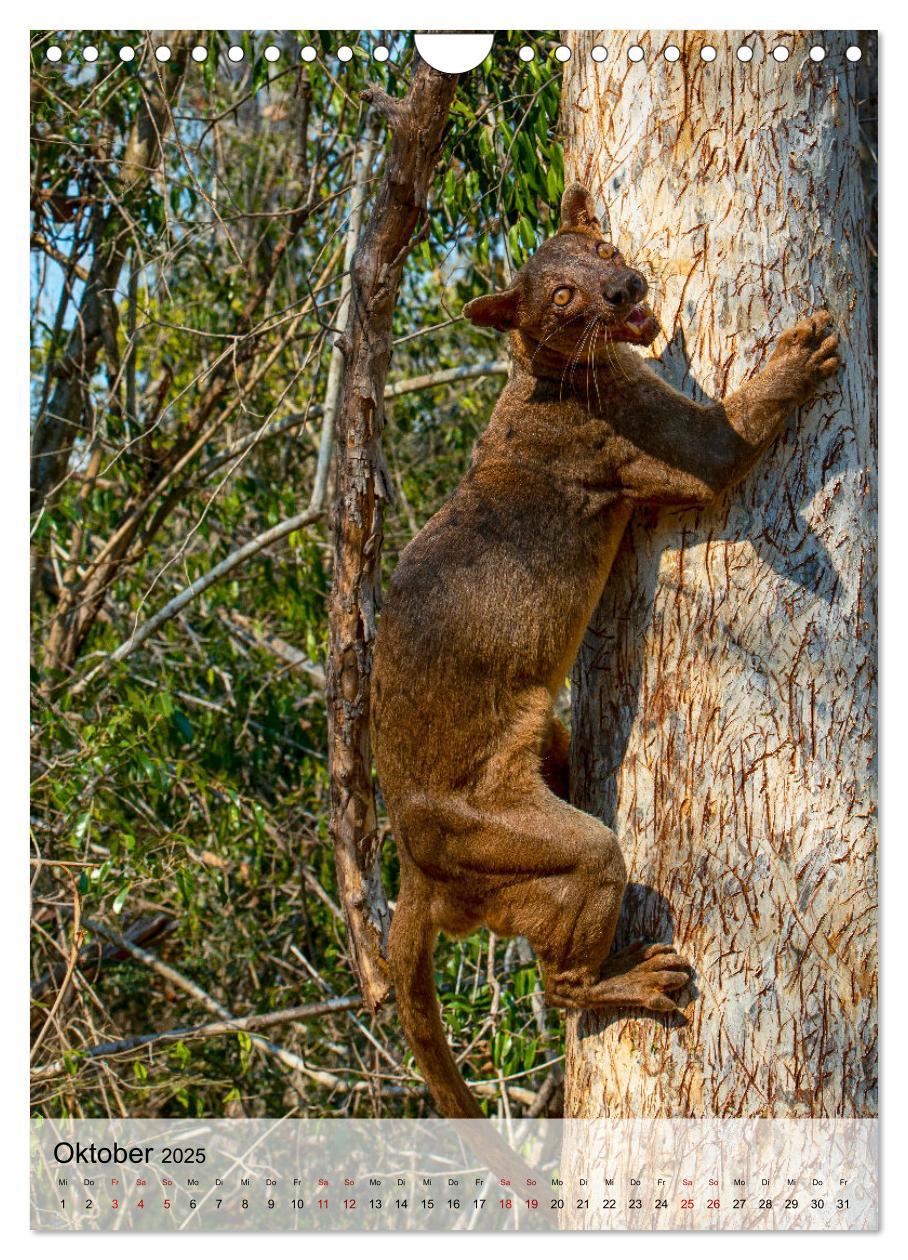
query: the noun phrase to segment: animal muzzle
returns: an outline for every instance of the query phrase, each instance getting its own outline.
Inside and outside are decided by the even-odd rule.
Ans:
[[[626,267],[623,271],[613,274],[603,286],[602,293],[605,300],[611,307],[618,308],[639,303],[646,297],[648,286],[644,277],[639,272]]]

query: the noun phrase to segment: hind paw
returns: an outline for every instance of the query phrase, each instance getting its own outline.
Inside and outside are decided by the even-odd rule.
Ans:
[[[691,966],[669,945],[638,942],[608,959],[600,979],[587,983],[580,982],[573,976],[552,977],[549,987],[549,999],[555,1005],[580,1009],[617,1007],[638,1008],[659,1013],[683,1014],[683,1008],[670,996],[686,986],[690,978]]]

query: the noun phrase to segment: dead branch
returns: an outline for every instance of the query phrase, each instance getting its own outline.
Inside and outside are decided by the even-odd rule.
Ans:
[[[244,642],[258,648],[267,650],[292,668],[305,674],[321,692],[325,687],[325,674],[323,668],[309,659],[306,655],[278,636],[266,630],[260,630],[253,621],[235,610],[219,609],[219,617],[230,633],[238,637]]]
[[[136,920],[123,935],[135,944],[145,944],[175,927],[175,920],[165,914],[158,914],[153,916]],[[76,965],[80,971],[106,963],[120,961],[129,956],[115,944],[102,945],[99,941],[92,941],[80,950]],[[62,961],[33,981],[31,987],[32,1000],[38,1000],[50,986],[59,982],[66,973],[67,963]],[[52,866],[58,864],[51,861],[46,864]]]
[[[33,1060],[62,1003],[76,968],[84,934],[81,924],[81,902],[75,882],[73,880],[73,910],[72,941],[70,954],[60,986],[50,1009],[32,1044],[29,1061]]]
[[[251,1032],[293,1022],[301,1022],[336,1013],[360,1008],[362,1004],[359,997],[341,997],[264,1014],[213,1021],[208,1023],[136,1035],[96,1045],[78,1053],[78,1057],[62,1058],[35,1068],[31,1074],[32,1081],[43,1080],[72,1070],[74,1062],[78,1063],[112,1057],[136,1049],[179,1041],[200,1040],[241,1032]]]
[[[91,930],[105,936],[134,958],[189,995],[225,1023],[233,1024],[237,1019],[231,1012],[193,981],[143,948],[105,925],[98,922],[85,920],[85,926]],[[253,1045],[261,1052],[276,1059],[292,1071],[299,1073],[321,1084],[332,1086],[339,1081],[329,1073],[319,1072],[310,1068],[299,1056],[262,1036],[256,1034],[251,1037]]]
[[[350,952],[367,1008],[376,1011],[389,993],[389,982],[382,952],[391,918],[380,880],[378,860],[380,845],[371,772],[369,730],[369,678],[380,583],[381,500],[390,496],[380,443],[385,385],[392,348],[392,318],[405,260],[426,213],[426,200],[458,80],[417,60],[407,96],[396,101],[376,89],[363,95],[389,123],[391,139],[380,188],[353,261],[351,309],[342,343],[346,364],[337,419],[336,487],[333,524],[335,567],[329,610],[330,641],[327,674],[331,808],[330,828],[336,856],[340,897],[347,921]]]
[[[352,261],[358,244],[366,195],[367,180],[372,158],[373,147],[377,139],[377,128],[372,127],[361,140],[354,158],[354,175],[345,245],[344,270],[336,319],[339,328],[345,327],[349,308]],[[344,357],[339,341],[332,348],[329,365],[323,410],[323,420],[314,485],[310,502],[311,507],[321,507],[325,501],[333,445],[334,427],[344,368]]]

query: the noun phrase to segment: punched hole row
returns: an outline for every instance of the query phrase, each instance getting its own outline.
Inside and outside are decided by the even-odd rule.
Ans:
[[[372,48],[370,54],[375,61],[383,63],[390,59],[390,48],[380,44]],[[118,54],[120,61],[128,63],[136,59],[138,50],[129,44],[119,47]],[[239,63],[246,59],[246,51],[237,44],[227,48],[227,58],[234,63]],[[275,63],[284,55],[284,51],[275,45],[268,45],[263,51],[263,56],[268,62]],[[209,59],[210,50],[201,44],[191,49],[191,58],[198,63],[203,63]],[[62,60],[64,50],[58,45],[50,45],[45,52],[46,60],[56,64]],[[349,63],[354,57],[353,47],[342,45],[337,48],[335,56],[342,63]],[[299,57],[304,62],[314,62],[319,52],[312,44],[300,48]],[[169,62],[173,53],[168,45],[159,45],[154,50],[155,59],[162,63]],[[81,51],[83,61],[90,63],[96,62],[100,56],[97,46],[87,45]]]
[[[673,64],[681,59],[681,50],[675,45],[669,44],[662,51],[661,58]],[[787,45],[777,45],[771,51],[772,58],[780,64],[788,60],[792,51]],[[636,44],[630,46],[627,51],[628,60],[635,63],[645,61],[646,53],[642,46]],[[699,51],[700,59],[708,63],[715,61],[719,55],[714,45],[704,44]],[[735,54],[738,61],[746,63],[754,58],[754,50],[750,45],[742,44],[737,49]],[[591,49],[590,56],[597,63],[605,62],[609,56],[609,51],[604,45],[598,44]],[[562,63],[572,59],[572,50],[564,44],[554,48],[553,57]],[[811,46],[808,55],[813,62],[824,61],[828,50],[820,44]],[[518,50],[518,57],[525,62],[534,61],[538,51],[528,44]],[[856,45],[850,45],[845,52],[846,59],[851,62],[860,61],[863,51]]]
[[[540,55],[537,49],[529,45],[522,45],[518,51],[518,57],[524,64],[536,60]],[[388,62],[391,50],[382,43],[371,48],[370,56],[379,63]],[[662,58],[671,64],[681,59],[681,50],[671,43],[662,50]],[[354,58],[354,49],[347,45],[340,45],[335,52],[336,59],[344,65]],[[699,50],[700,60],[709,63],[715,61],[718,55],[716,47],[705,43]],[[771,51],[772,58],[779,63],[787,62],[792,50],[785,45],[777,45]],[[644,61],[647,54],[641,45],[632,45],[627,51],[627,59],[636,63]],[[736,59],[745,64],[754,58],[754,49],[749,45],[743,44],[736,49]],[[285,53],[275,45],[268,45],[262,53],[267,62],[276,63]],[[63,49],[58,45],[49,45],[45,54],[47,62],[58,63],[63,59]],[[605,45],[595,45],[590,53],[593,62],[604,63],[610,55]],[[133,62],[137,54],[137,48],[125,44],[118,51],[119,59],[125,63]],[[227,49],[227,58],[235,64],[245,60],[246,52],[242,47],[235,45]],[[558,45],[550,55],[556,60],[563,63],[571,59],[572,51],[565,45]],[[81,50],[82,58],[87,63],[97,62],[100,50],[94,45],[87,45]],[[318,55],[317,49],[310,44],[300,48],[299,58],[304,62],[314,62]],[[209,49],[202,45],[196,45],[191,51],[191,58],[198,63],[204,63],[209,57]],[[171,49],[166,44],[155,47],[154,56],[160,63],[167,63],[172,57]],[[809,50],[809,58],[816,63],[823,61],[827,55],[827,49],[822,45],[813,45]],[[851,62],[860,61],[863,51],[855,44],[845,50],[845,58]]]

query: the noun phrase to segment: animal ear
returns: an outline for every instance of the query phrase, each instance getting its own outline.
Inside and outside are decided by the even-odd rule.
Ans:
[[[491,327],[504,332],[516,327],[519,293],[517,287],[508,289],[473,299],[464,306],[463,315],[475,325],[482,327]]]
[[[561,204],[561,220],[559,233],[583,230],[601,231],[601,224],[596,212],[594,200],[588,189],[579,183],[574,183],[566,187]]]

